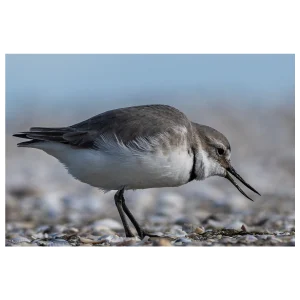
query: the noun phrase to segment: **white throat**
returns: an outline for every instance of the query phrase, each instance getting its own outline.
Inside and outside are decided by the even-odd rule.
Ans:
[[[201,161],[200,166],[201,170],[198,170],[199,177],[198,175],[197,178],[199,180],[203,180],[211,176],[223,175],[224,173],[224,168],[215,160],[209,157],[206,151],[205,150],[201,150],[201,151],[199,154]]]

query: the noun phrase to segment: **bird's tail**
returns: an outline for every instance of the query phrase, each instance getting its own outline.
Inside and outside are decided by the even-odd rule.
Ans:
[[[33,127],[29,129],[31,130],[30,131],[26,131],[15,134],[13,136],[20,138],[29,139],[29,141],[22,142],[17,144],[18,147],[29,147],[33,146],[33,144],[46,141],[51,141],[55,142],[66,143],[67,142],[63,139],[63,135],[68,132],[70,132],[70,127],[52,128],[37,127]]]

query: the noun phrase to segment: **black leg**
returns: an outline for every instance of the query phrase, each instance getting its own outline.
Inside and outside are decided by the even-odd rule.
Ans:
[[[123,198],[124,188],[121,188],[123,189],[117,191],[114,197],[116,206],[117,206],[118,211],[122,221],[126,236],[127,237],[134,237],[134,236],[129,227],[127,222],[126,217],[124,214],[122,206],[123,205],[123,201],[124,197]]]
[[[125,202],[125,199],[122,193],[122,207],[125,213],[128,217],[134,226],[140,238],[143,238],[145,235],[143,230],[134,217],[128,208]]]
[[[140,238],[142,239],[146,236],[153,237],[158,237],[157,235],[153,235],[143,230],[130,211],[125,202],[124,194],[124,190],[123,189],[122,198],[122,207],[124,211],[134,226]]]

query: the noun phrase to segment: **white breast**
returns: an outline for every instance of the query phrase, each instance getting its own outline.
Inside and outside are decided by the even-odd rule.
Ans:
[[[39,148],[51,155],[55,157],[65,165],[71,175],[81,181],[104,190],[116,190],[125,186],[126,189],[140,189],[156,187],[165,187],[178,186],[187,183],[188,181],[193,164],[193,157],[187,152],[187,146],[185,142],[179,147],[169,147],[159,150],[159,139],[150,141],[141,139],[136,141],[130,146],[126,146],[121,142],[117,140],[107,140],[104,137],[98,142],[107,145],[94,150],[90,149],[80,149],[64,144],[48,142],[40,144]]]

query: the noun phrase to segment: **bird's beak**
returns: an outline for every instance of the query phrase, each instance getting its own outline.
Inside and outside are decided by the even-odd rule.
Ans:
[[[245,181],[235,170],[232,166],[230,166],[225,170],[227,170],[226,173],[225,178],[229,180],[244,196],[252,201],[254,201],[249,197],[245,194],[245,193],[238,185],[234,180],[229,174],[229,173],[233,175],[234,176],[247,187],[254,192],[261,196],[256,190],[247,183]]]

